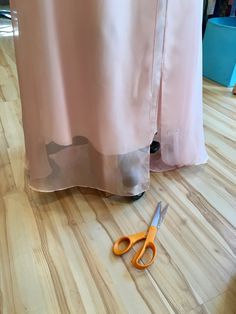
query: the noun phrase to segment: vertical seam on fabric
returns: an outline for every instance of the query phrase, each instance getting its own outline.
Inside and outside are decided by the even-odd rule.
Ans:
[[[151,81],[151,104],[149,114],[149,121],[151,125],[150,130],[151,128],[150,132],[154,131],[153,130],[152,123],[152,115],[154,103],[153,95],[154,91],[154,71],[155,59],[156,43],[157,25],[158,6],[158,5],[158,1],[156,1],[156,5],[155,22],[154,32],[153,47],[153,55],[152,64]],[[155,102],[155,116],[157,116],[157,105]],[[152,135],[153,134],[150,134],[150,138]]]
[[[165,11],[165,18],[163,39],[162,56],[161,69],[160,86],[160,108],[158,108],[160,114],[160,118],[162,116],[162,112],[163,96],[163,86],[164,68],[166,53],[166,35],[168,23],[168,10],[169,0],[166,0]],[[160,142],[161,140],[161,133],[162,135],[161,128],[161,124],[159,128],[160,132]]]
[[[169,0],[166,0],[165,15],[165,22],[164,33],[163,40],[162,55],[161,72],[161,80],[162,80],[164,69],[164,64],[166,48],[166,33],[168,21],[167,17],[168,13],[168,8]]]
[[[153,90],[154,72],[155,56],[156,41],[157,25],[157,16],[158,6],[158,2],[159,0],[156,3],[156,7],[155,22],[154,34],[153,47],[153,51],[152,66],[152,71],[151,75],[152,81],[152,89],[151,87],[152,94],[153,96]]]
[[[149,120],[152,125],[152,117],[153,105],[155,99],[155,116],[157,119],[157,113],[158,115],[159,107],[158,109],[159,102],[158,98],[161,97],[162,99],[162,93],[163,83],[162,85],[163,79],[164,66],[165,54],[165,49],[166,47],[165,43],[166,37],[167,19],[168,5],[169,1],[167,0],[165,2],[165,6],[164,25],[164,29],[162,43],[162,54],[161,58],[162,58],[160,66],[160,78],[159,82],[160,84],[159,88],[160,90],[158,94],[154,100],[154,96],[153,98],[154,90],[154,74],[155,54],[156,44],[157,24],[158,6],[158,2],[157,0],[156,9],[155,28],[154,40],[153,53],[152,75],[152,104],[149,115]],[[159,103],[162,103],[161,99]],[[157,120],[156,123],[157,125]]]

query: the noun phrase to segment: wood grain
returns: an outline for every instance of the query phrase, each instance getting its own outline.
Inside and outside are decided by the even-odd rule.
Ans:
[[[210,158],[208,164],[204,166],[185,168],[162,174],[151,174],[151,188],[140,201],[132,203],[124,199],[118,199],[90,189],[75,188],[55,193],[42,194],[29,190],[24,172],[24,140],[22,126],[20,101],[12,37],[0,37],[0,312],[5,314],[22,313],[130,313],[231,314],[236,314],[236,203],[235,176],[236,146],[235,141],[236,99],[231,90],[219,86],[208,81],[204,81],[204,117],[207,148]],[[146,230],[158,199],[170,204],[169,212],[156,241],[158,245],[158,260],[151,268],[143,272],[138,271],[132,267],[130,261],[134,251],[120,258],[114,257],[111,251],[112,244],[120,235]]]

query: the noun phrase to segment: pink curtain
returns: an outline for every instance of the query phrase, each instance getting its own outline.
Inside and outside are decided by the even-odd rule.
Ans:
[[[159,171],[180,166],[205,163],[207,156],[205,151],[202,120],[201,53],[201,29],[202,1],[188,0],[96,0],[92,1],[78,0],[11,0],[14,27],[16,55],[22,104],[23,120],[30,186],[38,191],[54,191],[78,185],[92,187],[120,195],[135,195],[149,188],[149,169]],[[161,152],[152,156],[150,165],[149,146],[153,139],[156,132],[161,144]]]

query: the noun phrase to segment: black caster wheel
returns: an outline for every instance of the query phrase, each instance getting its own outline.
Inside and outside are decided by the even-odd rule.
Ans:
[[[151,145],[150,146],[150,153],[153,154],[159,151],[160,149],[160,143],[156,141],[153,141]]]
[[[136,201],[143,197],[143,195],[146,193],[144,192],[141,193],[137,195],[132,196],[129,198],[133,201]]]

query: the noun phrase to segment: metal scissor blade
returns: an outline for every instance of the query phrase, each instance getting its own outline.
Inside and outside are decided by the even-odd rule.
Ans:
[[[160,218],[158,223],[157,228],[160,229],[162,223],[165,218],[166,215],[168,210],[169,205],[167,204],[163,209],[161,212]]]
[[[153,226],[157,227],[159,223],[161,216],[161,210],[162,204],[160,201],[157,205],[156,210],[153,217],[152,221],[151,226]]]

